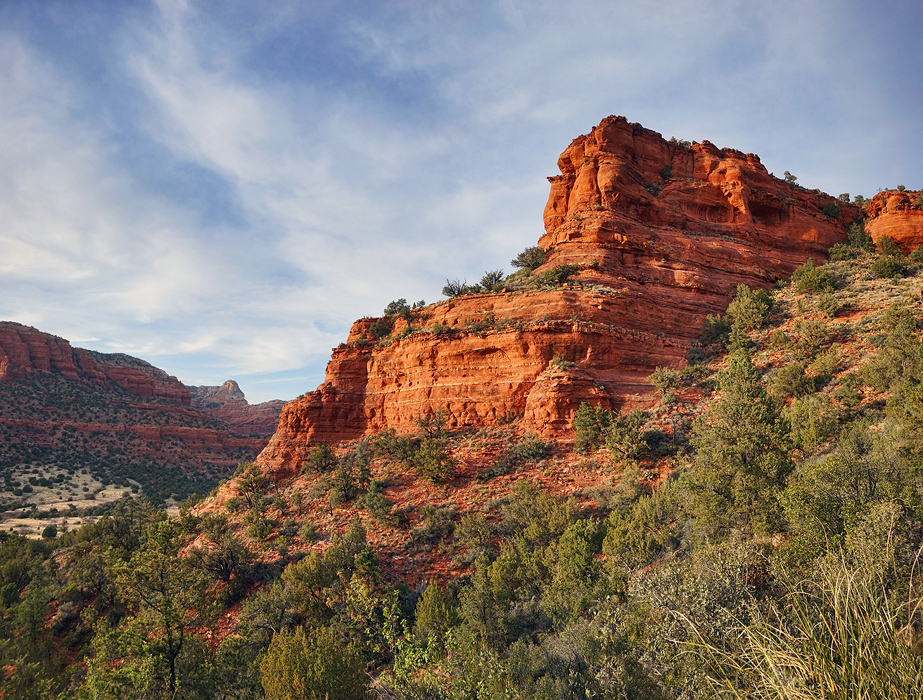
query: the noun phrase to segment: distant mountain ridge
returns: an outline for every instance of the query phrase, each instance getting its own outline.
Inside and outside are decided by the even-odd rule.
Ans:
[[[186,385],[186,389],[190,392],[195,407],[222,421],[238,434],[256,433],[262,435],[270,435],[275,431],[282,408],[286,402],[281,400],[274,400],[250,405],[236,381],[230,379],[220,386],[198,386]]]
[[[0,499],[27,470],[71,475],[86,469],[104,484],[128,485],[131,479],[155,499],[209,491],[220,479],[230,474],[239,462],[252,459],[266,444],[266,437],[252,435],[254,425],[267,421],[273,406],[262,408],[259,420],[231,424],[197,407],[189,390],[176,378],[143,360],[123,354],[106,354],[74,347],[66,340],[18,323],[0,321]]]

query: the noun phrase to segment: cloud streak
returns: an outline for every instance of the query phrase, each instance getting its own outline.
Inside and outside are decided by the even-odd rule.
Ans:
[[[677,0],[623,4],[600,2],[367,3],[334,0],[261,6],[248,2],[167,1],[107,14],[95,3],[74,3],[43,14],[23,0],[0,11],[0,154],[6,166],[0,176],[0,317],[26,322],[100,350],[134,353],[197,385],[237,377],[251,400],[294,396],[319,384],[329,349],[344,339],[353,318],[378,312],[393,298],[434,300],[446,277],[475,278],[507,261],[542,233],[541,214],[556,158],[570,140],[612,112],[664,133],[759,152],[770,171],[792,170],[806,186],[870,195],[880,186],[923,186],[921,147],[904,135],[920,128],[920,48],[910,28],[922,12],[911,2],[887,15],[856,3],[782,2],[771,4]]]

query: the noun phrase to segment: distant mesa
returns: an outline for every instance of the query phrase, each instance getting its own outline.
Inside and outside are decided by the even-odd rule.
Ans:
[[[578,137],[561,153],[544,212],[545,231],[537,243],[547,254],[531,279],[550,283],[509,286],[501,292],[463,295],[416,310],[407,318],[389,319],[390,332],[382,336],[380,319],[363,319],[354,324],[347,341],[334,351],[322,386],[284,407],[276,433],[259,460],[274,469],[295,469],[314,444],[353,439],[389,428],[411,433],[416,416],[441,410],[451,428],[488,426],[512,420],[547,437],[567,437],[574,411],[582,400],[613,408],[651,404],[653,390],[646,379],[657,366],[680,367],[697,341],[706,315],[724,311],[738,283],[766,288],[811,258],[822,259],[831,245],[845,240],[845,229],[859,214],[857,207],[770,175],[757,156],[703,142],[666,141],[659,133],[611,115],[586,135]]]
[[[255,433],[261,435],[270,435],[275,431],[282,408],[286,402],[279,400],[274,400],[257,404],[249,404],[236,381],[230,379],[220,386],[186,386],[192,397],[193,405],[200,410],[222,421],[235,432],[241,434]]]

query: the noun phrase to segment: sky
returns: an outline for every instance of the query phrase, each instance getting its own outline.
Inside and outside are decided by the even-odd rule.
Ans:
[[[216,385],[235,378],[251,402],[293,398],[320,385],[331,349],[346,339],[353,319],[379,315],[392,299],[437,301],[447,278],[477,281],[486,270],[510,269],[509,260],[543,234],[542,214],[560,151],[610,114],[622,115],[664,135],[757,153],[771,172],[791,171],[806,187],[869,197],[885,187],[923,187],[923,3],[910,0],[881,4],[858,0],[633,0],[426,0],[277,0],[259,3],[248,0],[1,0],[0,5],[0,317],[66,338],[75,346],[139,356],[189,384]]]

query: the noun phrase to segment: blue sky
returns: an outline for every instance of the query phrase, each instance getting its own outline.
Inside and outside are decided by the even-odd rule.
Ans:
[[[319,385],[329,353],[359,316],[376,315],[393,299],[436,301],[447,277],[477,280],[485,270],[501,267],[543,233],[542,213],[558,154],[608,114],[621,114],[663,134],[754,152],[777,174],[789,169],[805,186],[868,196],[885,187],[923,188],[923,7],[917,0],[893,3],[743,0],[410,2],[315,0],[311,2],[4,0],[0,13],[0,316],[67,338],[81,347],[140,356],[191,384],[216,384],[235,377],[251,401],[293,397]]]

